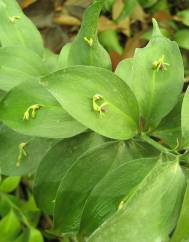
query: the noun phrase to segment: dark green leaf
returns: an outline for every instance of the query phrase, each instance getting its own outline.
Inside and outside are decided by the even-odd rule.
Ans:
[[[57,140],[41,138],[31,137],[19,134],[8,128],[3,125],[0,129],[0,165],[1,173],[7,175],[12,176],[23,175],[35,172],[40,162],[49,150],[57,141]],[[18,160],[20,151],[19,150],[19,145],[23,143],[27,143],[24,149],[26,153],[26,156],[23,154],[20,160]]]
[[[40,164],[37,172],[35,181],[34,190],[35,198],[39,207],[44,211],[51,214],[54,206],[54,202],[57,190],[62,178],[63,178],[66,173],[76,160],[76,159],[84,153],[90,148],[103,142],[103,137],[99,136],[94,133],[87,133],[79,135],[73,138],[67,139],[62,141],[57,144],[49,151]]]
[[[85,205],[83,214],[81,220],[81,225],[80,230],[83,236],[87,236],[89,235],[102,224],[105,220],[116,212],[121,204],[127,201],[129,197],[136,188],[154,166],[159,158],[144,158],[142,159],[134,160],[125,163],[106,175],[102,181],[97,185],[91,193]]]
[[[185,186],[185,179],[181,169],[178,163],[162,163],[161,165],[157,165],[142,183],[134,194],[129,199],[110,219],[106,220],[102,226],[97,229],[87,241],[90,242],[113,242],[117,241],[122,242],[122,241],[133,242],[150,242],[163,241],[167,240],[170,233],[175,226],[182,201],[183,193]]]
[[[184,146],[189,146],[189,88],[188,88],[184,96],[182,107],[181,119],[182,133],[183,140]]]
[[[120,161],[124,160],[122,153],[124,148],[121,142],[108,142],[104,144],[94,148],[90,150],[78,158],[77,160],[63,178],[57,192],[55,203],[54,216],[54,230],[58,233],[73,233],[78,231],[81,217],[84,207],[87,198],[94,187],[105,175],[110,169],[113,169],[120,164]]]

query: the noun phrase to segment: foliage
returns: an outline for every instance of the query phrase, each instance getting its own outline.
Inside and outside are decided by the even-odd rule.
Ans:
[[[183,60],[177,43],[164,36],[161,31],[156,20],[152,18],[153,28],[149,43],[144,47],[136,49],[133,57],[122,60],[114,71],[111,66],[110,56],[99,41],[97,30],[98,21],[101,10],[111,9],[114,1],[106,1],[96,0],[86,9],[80,31],[72,43],[65,45],[57,58],[44,47],[38,30],[22,12],[16,2],[11,0],[0,0],[0,96],[0,169],[1,173],[0,194],[0,232],[2,242],[41,242],[55,238],[59,241],[117,242],[154,242],[161,241],[180,242],[189,240],[188,226],[189,212],[188,204],[189,124],[189,90],[186,90]],[[129,15],[139,3],[146,8],[157,7],[157,1],[127,1],[117,18],[118,22]],[[188,24],[186,11],[181,11],[178,15],[184,25]],[[111,33],[112,40],[117,36]]]

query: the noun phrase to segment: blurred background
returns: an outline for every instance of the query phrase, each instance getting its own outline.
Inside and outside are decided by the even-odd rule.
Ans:
[[[160,25],[162,33],[169,38],[177,41],[182,52],[185,65],[185,72],[186,80],[189,80],[189,56],[188,52],[189,48],[189,0],[104,0],[104,8],[99,21],[99,25],[98,29],[99,33],[99,39],[102,44],[109,52],[111,56],[114,69],[120,60],[133,56],[135,48],[144,46],[147,42],[151,35],[152,24],[151,21],[152,17],[156,18]],[[81,23],[84,10],[93,0],[18,0],[26,15],[31,19],[41,32],[46,47],[50,48],[53,52],[58,53],[65,44],[73,39],[79,29]]]

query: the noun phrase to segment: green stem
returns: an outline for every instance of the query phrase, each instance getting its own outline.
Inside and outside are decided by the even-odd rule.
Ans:
[[[144,141],[151,145],[158,150],[163,153],[174,155],[169,149],[164,146],[163,146],[159,143],[154,140],[149,136],[144,133],[142,133],[141,136]]]

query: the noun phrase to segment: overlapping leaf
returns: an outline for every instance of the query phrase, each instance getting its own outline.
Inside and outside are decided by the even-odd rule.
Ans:
[[[71,65],[91,65],[111,69],[111,61],[109,55],[101,45],[98,40],[97,31],[97,27],[99,15],[102,8],[103,0],[96,0],[86,11],[83,18],[83,22],[80,30],[74,41],[70,44],[66,45],[62,50],[59,59],[59,65],[60,69]]]
[[[151,173],[146,178],[134,195],[122,206],[122,208],[96,230],[87,241],[92,242],[113,242],[117,241],[122,242],[126,241],[129,242],[149,242],[164,241],[168,239],[168,236],[174,227],[176,223],[181,205],[182,202],[183,192],[185,188],[185,179],[181,169],[178,163],[168,163],[159,165],[153,169]]]
[[[7,126],[20,133],[27,135],[40,137],[55,138],[65,138],[73,136],[84,131],[85,127],[76,121],[66,112],[62,108],[52,95],[44,88],[37,82],[24,82],[12,89],[5,97],[2,101],[0,105],[0,118]],[[26,112],[34,106],[32,105],[38,105],[38,107],[34,114],[35,117],[32,117],[32,110],[29,110],[29,117],[24,120],[24,115],[26,115]]]
[[[18,4],[15,0],[0,0],[0,17],[1,21],[0,34],[0,42],[2,46],[14,46],[12,45],[28,47],[39,54],[39,55],[43,56],[44,49],[43,46],[42,38],[41,38],[40,34],[35,26],[23,13]]]
[[[42,79],[48,89],[68,113],[74,117],[77,120],[89,128],[102,135],[116,139],[129,139],[137,134],[138,126],[138,106],[135,97],[127,85],[114,74],[107,70],[101,68],[89,66],[76,66],[74,67],[70,67],[54,73]],[[98,103],[99,100],[102,103]]]
[[[181,120],[182,130],[182,134],[184,146],[188,147],[189,145],[189,89],[187,89],[187,90],[184,97],[183,102],[182,109]]]
[[[34,188],[34,192],[37,204],[42,210],[52,214],[53,209],[55,200],[56,193],[61,180],[69,169],[77,159],[80,156],[84,153],[89,149],[104,142],[102,137],[93,133],[87,133],[79,135],[73,138],[67,139],[60,142],[53,147],[44,158],[40,164],[37,172],[36,177]]]
[[[34,81],[39,80],[40,76],[42,76],[48,73],[48,71],[47,67],[40,56],[39,57],[36,53],[29,49],[24,47],[20,47],[16,46],[18,47],[6,47],[0,48],[0,89],[6,91],[8,91],[15,86],[24,81]]]

